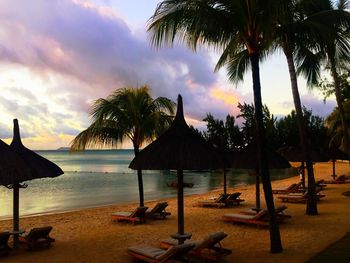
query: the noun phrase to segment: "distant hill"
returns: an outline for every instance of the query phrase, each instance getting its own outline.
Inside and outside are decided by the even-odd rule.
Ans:
[[[56,150],[65,151],[69,151],[70,149],[70,147],[60,147]]]

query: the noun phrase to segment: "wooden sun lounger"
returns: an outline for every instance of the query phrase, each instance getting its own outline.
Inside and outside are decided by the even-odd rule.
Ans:
[[[293,192],[294,189],[297,189],[295,188],[299,186],[295,183],[294,183],[290,185],[289,186],[280,188],[276,188],[272,189],[272,193],[275,194],[288,193]]]
[[[145,215],[147,218],[156,219],[165,219],[166,217],[171,215],[171,213],[166,211],[165,209],[168,205],[168,203],[166,202],[160,202],[156,204],[152,210],[145,213]]]
[[[132,258],[132,262],[138,262],[138,260],[145,262],[157,263],[170,262],[184,262],[182,261],[176,261],[176,259],[180,259],[189,251],[194,247],[194,244],[184,244],[172,246],[167,249],[158,248],[144,245],[140,246],[134,246],[128,248],[128,253]]]
[[[307,191],[303,193],[295,193],[284,195],[283,195],[276,197],[282,200],[282,202],[299,203],[305,203],[307,200],[308,196],[308,192]],[[325,197],[325,195],[318,193],[316,194],[317,200],[319,200],[324,197]]]
[[[11,249],[8,244],[9,236],[10,238],[10,234],[7,230],[6,232],[0,232],[0,256],[7,256],[11,250]]]
[[[266,217],[268,213],[266,209],[262,209],[262,210],[255,214],[247,214],[237,213],[227,214],[223,215],[223,219],[225,222],[236,223],[253,224],[257,226],[267,226],[270,224],[269,223],[266,219]]]
[[[275,207],[275,211],[278,222],[282,222],[287,218],[291,218],[291,215],[285,214],[285,210],[287,209],[287,206],[283,205],[278,205],[280,206]],[[244,211],[240,211],[240,213],[250,215],[255,215],[256,213],[256,211],[252,209],[251,209]],[[268,215],[265,215],[267,216],[260,218],[263,220],[268,221]]]
[[[226,202],[225,202],[228,196],[226,196],[223,194],[222,193],[219,197],[213,200],[198,201],[196,205],[194,206],[207,207],[212,207],[221,208],[226,207]]]
[[[326,184],[324,179],[320,179],[322,180],[317,180],[315,183],[316,187],[320,189],[320,190],[324,190],[325,187],[326,189],[327,185],[328,184]]]
[[[344,175],[340,175],[342,176],[338,176],[336,179],[332,180],[326,180],[325,179],[324,184],[340,184],[349,183],[349,182],[346,176]]]
[[[232,250],[225,248],[223,248],[220,242],[228,235],[223,232],[216,232],[218,233],[211,234],[206,237],[201,241],[189,240],[185,241],[186,244],[193,244],[194,248],[188,252],[188,257],[198,258],[202,260],[216,262],[220,260],[224,257],[232,253]],[[177,244],[177,240],[173,239],[169,239],[161,241],[161,247],[166,249]]]
[[[240,199],[241,192],[240,194],[240,192],[236,192],[232,194],[231,194],[227,197],[225,201],[226,205],[227,206],[240,205],[240,203],[245,201],[244,199]]]
[[[121,221],[128,221],[133,223],[133,224],[137,223],[141,223],[145,222],[145,213],[148,208],[149,207],[137,207],[134,211],[130,212],[117,212],[112,214],[112,220],[120,222]]]
[[[46,227],[32,228],[31,230],[28,234],[23,236],[19,235],[19,242],[22,244],[26,245],[28,249],[32,249],[41,246],[45,246],[50,247],[51,243],[55,241],[55,239],[51,238],[49,235],[52,229],[52,226],[44,226]]]

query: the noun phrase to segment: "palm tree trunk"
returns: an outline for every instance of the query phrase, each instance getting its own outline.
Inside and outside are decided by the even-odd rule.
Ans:
[[[257,137],[258,155],[258,159],[259,163],[260,173],[262,180],[266,203],[269,215],[270,241],[270,249],[271,253],[279,253],[283,251],[280,235],[279,227],[276,218],[275,210],[272,191],[271,183],[269,173],[266,150],[266,145],[265,131],[263,121],[263,114],[262,105],[261,90],[259,70],[259,53],[254,53],[250,55],[250,59],[252,68],[253,88],[254,95],[255,115]]]
[[[137,170],[138,183],[139,191],[139,195],[140,207],[143,207],[144,205],[144,194],[143,185],[142,170],[140,169]],[[134,144],[134,150],[135,158],[138,155],[139,151],[139,146]]]
[[[284,52],[286,56],[288,65],[291,82],[292,93],[296,112],[298,126],[301,145],[304,155],[304,159],[306,163],[307,172],[308,178],[308,196],[306,212],[307,215],[318,215],[317,206],[317,201],[315,191],[315,180],[313,171],[313,167],[311,159],[310,147],[308,139],[308,134],[303,114],[302,109],[300,97],[298,89],[297,78],[295,69],[294,60],[291,52],[286,48],[284,48]]]
[[[350,140],[349,136],[347,123],[346,123],[344,110],[340,87],[339,77],[335,66],[335,62],[333,58],[330,58],[331,70],[332,76],[334,81],[334,85],[335,95],[340,116],[343,134],[343,144],[342,144],[344,151],[348,154],[349,160],[350,158]]]

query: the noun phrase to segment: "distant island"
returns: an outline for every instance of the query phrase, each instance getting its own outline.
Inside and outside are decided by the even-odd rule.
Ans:
[[[60,147],[56,150],[63,151],[69,151],[70,149],[70,147]]]

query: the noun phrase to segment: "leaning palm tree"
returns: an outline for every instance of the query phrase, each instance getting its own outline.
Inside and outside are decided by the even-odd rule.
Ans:
[[[185,42],[195,50],[198,44],[209,45],[222,52],[216,68],[227,67],[230,79],[234,81],[241,80],[249,65],[252,71],[256,127],[258,150],[258,157],[267,207],[270,215],[270,249],[273,254],[283,251],[281,242],[279,229],[276,219],[268,166],[267,165],[265,133],[263,121],[260,77],[259,70],[259,61],[267,55],[273,40],[272,29],[278,20],[277,19],[285,5],[286,1],[272,0],[239,0],[235,1],[229,0],[163,0],[157,7],[154,14],[151,18],[149,29],[152,33],[152,44],[158,47],[164,44],[172,44],[177,40]]]
[[[311,215],[317,215],[317,199],[315,193],[315,181],[310,152],[309,136],[303,113],[301,101],[298,88],[297,76],[294,58],[301,64],[299,68],[309,77],[309,82],[314,81],[319,74],[319,64],[316,59],[312,60],[310,58],[315,58],[314,54],[309,51],[308,46],[321,46],[330,36],[335,34],[334,29],[334,24],[345,17],[338,12],[334,12],[330,9],[331,3],[327,0],[319,0],[315,1],[303,0],[288,1],[289,7],[284,15],[280,17],[280,21],[276,27],[276,43],[283,51],[286,57],[291,81],[291,85],[299,132],[300,143],[304,153],[304,159],[306,163],[308,178],[308,198],[306,214]]]
[[[105,99],[101,98],[95,101],[93,105],[91,114],[92,122],[90,126],[79,134],[76,137],[71,143],[71,150],[75,151],[97,146],[101,146],[116,147],[118,143],[122,143],[125,139],[129,139],[133,143],[135,157],[139,152],[140,148],[144,142],[149,142],[164,131],[170,124],[173,118],[175,103],[168,99],[163,97],[152,99],[149,93],[149,89],[146,85],[138,88],[125,88],[119,89],[114,92]],[[140,206],[144,206],[142,171],[138,169],[137,174],[138,178]]]

